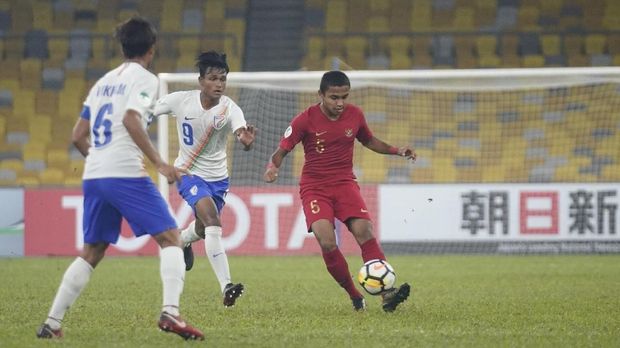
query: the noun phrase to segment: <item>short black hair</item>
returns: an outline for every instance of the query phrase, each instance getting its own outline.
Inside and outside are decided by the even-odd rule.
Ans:
[[[116,26],[115,37],[120,43],[125,58],[130,59],[144,56],[156,42],[157,38],[157,32],[153,25],[147,20],[139,16],[135,16]]]
[[[336,86],[349,86],[350,88],[350,83],[349,79],[347,75],[341,71],[327,71],[322,77],[320,85],[320,92],[325,93],[329,87]]]
[[[226,54],[213,51],[208,51],[202,53],[198,55],[196,65],[198,68],[200,73],[200,77],[204,77],[208,72],[209,68],[214,68],[218,69],[225,70],[228,75],[229,71],[229,67],[226,60]]]

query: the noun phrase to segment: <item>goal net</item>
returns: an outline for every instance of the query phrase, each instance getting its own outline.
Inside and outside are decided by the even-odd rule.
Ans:
[[[375,136],[394,146],[412,146],[419,157],[414,164],[397,157],[376,154],[357,143],[354,154],[354,169],[373,219],[376,233],[387,253],[429,252],[520,253],[593,252],[619,252],[618,214],[620,170],[620,68],[546,68],[528,69],[418,71],[347,71],[352,87],[349,101],[362,107],[369,125]],[[228,155],[231,189],[223,215],[226,247],[232,254],[290,254],[319,252],[312,235],[307,233],[298,195],[298,183],[304,158],[303,149],[299,146],[286,158],[276,185],[262,183],[262,175],[266,164],[292,118],[310,105],[318,102],[317,90],[323,72],[229,73],[226,92],[243,110],[247,121],[259,127],[254,149],[246,153],[230,136]],[[173,162],[178,152],[177,124],[164,117],[157,121],[157,137],[160,153]],[[162,93],[198,88],[196,73],[160,74]],[[175,188],[160,180],[161,191],[168,194],[180,224],[185,225],[192,217],[192,211],[181,204]],[[344,252],[357,252],[357,247],[341,222],[336,222],[336,232]]]

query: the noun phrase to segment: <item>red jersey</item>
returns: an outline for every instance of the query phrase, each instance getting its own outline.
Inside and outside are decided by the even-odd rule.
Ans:
[[[337,120],[331,120],[321,111],[319,103],[308,108],[293,119],[280,142],[279,147],[290,152],[300,140],[304,146],[305,160],[299,185],[317,185],[337,183],[343,181],[350,181],[356,179],[353,173],[353,158],[354,140],[357,139],[363,144],[371,140],[373,135],[368,127],[362,110],[355,105],[347,104],[343,112]]]

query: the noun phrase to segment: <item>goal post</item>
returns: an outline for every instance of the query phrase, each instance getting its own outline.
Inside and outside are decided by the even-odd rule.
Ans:
[[[362,107],[369,125],[375,136],[395,146],[413,146],[419,155],[415,165],[395,157],[379,155],[355,143],[354,171],[371,208],[377,232],[387,252],[618,252],[620,240],[618,236],[620,164],[620,67],[585,67],[579,68],[347,71],[352,87],[349,101]],[[231,141],[228,152],[232,199],[233,218],[234,232],[246,237],[231,237],[227,249],[241,253],[292,253],[316,249],[307,246],[303,218],[300,214],[297,187],[304,153],[299,145],[287,158],[276,186],[262,183],[264,166],[291,119],[310,105],[319,101],[317,93],[323,71],[297,71],[293,72],[229,72],[226,92],[243,110],[247,120],[259,128],[254,150],[246,153]],[[157,120],[157,142],[161,156],[172,163],[178,151],[175,125],[165,116]],[[198,88],[197,73],[160,73],[160,96],[174,91]],[[159,187],[165,197],[169,197],[169,185],[160,176]],[[347,228],[337,223],[337,233]]]

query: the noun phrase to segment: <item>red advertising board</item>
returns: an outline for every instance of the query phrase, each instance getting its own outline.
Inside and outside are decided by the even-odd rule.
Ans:
[[[222,213],[223,234],[223,242],[229,254],[276,255],[319,253],[319,248],[312,234],[306,232],[305,220],[300,204],[297,187],[285,186],[267,187],[241,187],[233,188],[227,198],[227,203]],[[63,255],[78,255],[82,247],[82,205],[83,197],[80,190],[52,189],[48,190],[25,190],[25,213],[24,247],[26,256]],[[108,249],[107,255],[156,255],[158,250],[156,243],[149,237],[135,238],[124,220],[121,236],[118,243]],[[184,228],[193,218],[193,212],[174,191],[170,199],[172,210],[180,226]],[[347,254],[359,253],[359,248],[344,225],[337,223],[336,230],[342,251]],[[376,187],[362,187],[362,192],[373,218],[378,215]],[[198,245],[193,249],[199,254],[204,254],[204,245]],[[375,220],[375,226],[380,225]]]

